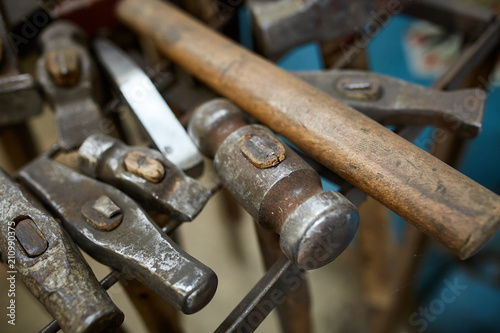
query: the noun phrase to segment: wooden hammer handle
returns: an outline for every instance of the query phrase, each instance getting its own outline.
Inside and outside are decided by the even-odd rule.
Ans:
[[[138,33],[152,39],[164,54],[197,77],[220,94],[232,100],[257,119],[288,139],[311,156],[380,202],[464,259],[478,251],[496,232],[500,224],[500,197],[357,111],[345,105],[201,24],[172,5],[165,2],[138,0],[124,0],[117,7],[119,18]]]

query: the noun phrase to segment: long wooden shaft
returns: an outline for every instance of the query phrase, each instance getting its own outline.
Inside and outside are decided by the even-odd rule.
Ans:
[[[263,123],[288,139],[314,158],[389,208],[424,232],[450,249],[464,259],[475,253],[494,235],[500,224],[500,197],[362,114],[343,104],[208,28],[169,3],[150,0],[124,0],[117,7],[119,18],[126,24],[140,34],[152,38],[163,53],[222,95],[232,100]]]

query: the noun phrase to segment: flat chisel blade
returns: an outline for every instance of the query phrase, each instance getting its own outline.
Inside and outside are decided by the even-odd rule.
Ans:
[[[173,163],[186,172],[192,171],[202,165],[203,159],[197,148],[170,108],[149,78],[139,66],[123,51],[106,39],[98,38],[94,44],[97,57],[144,128],[160,152]]]

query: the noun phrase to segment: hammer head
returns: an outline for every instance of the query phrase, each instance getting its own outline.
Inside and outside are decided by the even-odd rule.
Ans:
[[[186,314],[190,314],[199,311],[212,299],[217,287],[217,277],[212,270],[185,252],[158,228],[146,213],[128,196],[111,186],[85,176],[63,165],[44,157],[40,157],[24,167],[19,173],[19,178],[48,206],[56,213],[69,233],[76,241],[80,247],[100,262],[133,277],[157,293],[179,310]],[[79,191],[68,191],[69,187]]]
[[[57,321],[61,328],[66,332],[84,333],[105,332],[113,332],[122,324],[124,317],[123,313],[119,310],[99,283],[73,241],[66,233],[58,222],[44,210],[40,204],[22,188],[17,185],[4,171],[0,169],[0,219],[3,225],[0,231],[0,251],[6,256],[2,259],[6,260],[9,253],[10,264],[14,263],[15,269],[28,289]]]
[[[363,0],[359,1],[335,0],[273,0],[269,1],[251,0],[248,3],[252,18],[254,31],[258,50],[268,58],[277,59],[293,48],[312,41],[330,41],[356,32],[356,27],[363,27],[370,19],[369,13],[379,5],[376,1]]]
[[[242,112],[228,100],[218,99],[204,104],[196,110],[191,120],[189,131],[193,139],[204,153],[214,157],[214,169],[224,185],[252,217],[263,227],[273,230],[280,235],[280,247],[288,258],[300,268],[309,270],[319,268],[332,261],[343,252],[352,240],[357,229],[359,217],[355,206],[339,193],[323,191],[319,175],[301,158],[292,149],[285,145],[268,129],[259,125],[245,125]]]
[[[37,63],[37,73],[38,79],[43,88],[45,95],[55,112],[59,146],[64,150],[69,151],[79,147],[86,138],[93,133],[98,133],[102,131],[102,122],[100,109],[93,97],[97,74],[89,52],[86,48],[85,35],[79,27],[72,23],[64,21],[57,21],[46,28],[39,37],[40,46],[43,52]]]
[[[211,196],[210,191],[195,179],[187,176],[178,168],[158,151],[144,147],[131,147],[118,140],[102,134],[94,134],[86,139],[79,150],[79,167],[82,172],[92,177],[97,178],[120,189],[148,208],[154,210],[168,214],[180,221],[191,221],[197,216]]]

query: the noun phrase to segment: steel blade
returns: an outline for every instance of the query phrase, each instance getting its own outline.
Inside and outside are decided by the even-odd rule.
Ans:
[[[203,159],[197,148],[170,108],[152,82],[140,67],[123,51],[106,39],[98,38],[94,44],[97,56],[124,98],[160,152],[173,163],[186,172],[195,169],[203,163]]]

